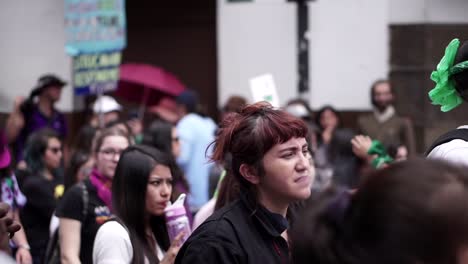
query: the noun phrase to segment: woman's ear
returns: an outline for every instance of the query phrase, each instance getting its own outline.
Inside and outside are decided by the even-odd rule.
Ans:
[[[243,163],[241,165],[239,169],[240,174],[249,182],[255,185],[259,184],[260,180],[260,178],[258,175],[257,171],[253,166]]]

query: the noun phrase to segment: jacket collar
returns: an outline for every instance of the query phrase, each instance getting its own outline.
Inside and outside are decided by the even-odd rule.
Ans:
[[[270,236],[277,237],[281,236],[282,233],[289,228],[288,220],[281,215],[276,213],[271,212],[263,206],[257,203],[248,195],[241,195],[241,201],[247,208],[253,217],[257,220],[260,225]]]

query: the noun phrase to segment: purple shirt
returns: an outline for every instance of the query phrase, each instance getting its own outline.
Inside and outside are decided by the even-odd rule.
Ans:
[[[26,142],[28,137],[33,133],[43,128],[47,127],[55,131],[61,140],[65,138],[67,134],[67,129],[64,115],[55,109],[53,111],[52,117],[50,118],[44,115],[39,109],[37,105],[35,105],[32,112],[24,116],[25,121],[25,125],[21,131],[17,140],[16,145],[16,162],[23,160],[24,156],[23,155]]]

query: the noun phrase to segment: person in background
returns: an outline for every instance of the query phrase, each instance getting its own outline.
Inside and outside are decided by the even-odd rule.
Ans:
[[[320,190],[327,186],[332,180],[333,174],[333,166],[329,158],[329,145],[332,140],[335,130],[341,126],[341,118],[337,110],[332,107],[327,105],[321,108],[317,113],[315,117],[316,123],[319,127],[320,132],[317,141],[317,149],[314,156],[315,160],[315,164],[317,176],[313,186],[314,190]]]
[[[140,116],[138,111],[136,110],[132,110],[129,114],[126,122],[131,131],[132,134],[134,138],[135,144],[141,144],[143,141],[143,136],[144,138],[143,131],[143,117]]]
[[[149,146],[153,147],[167,154],[175,161],[181,154],[181,146],[176,127],[168,122],[161,120],[154,120],[151,124],[145,134],[143,140],[143,144]],[[172,199],[176,200],[182,192],[188,195],[190,191],[189,185],[182,171],[178,165],[174,163],[174,167],[172,173],[173,184],[172,195]],[[190,212],[190,208],[186,199],[185,202],[186,211]],[[190,224],[192,224],[193,216],[189,212],[188,216]]]
[[[92,155],[94,160],[94,167],[88,179],[70,188],[65,194],[57,208],[56,215],[59,219],[59,238],[61,253],[61,263],[92,263],[92,250],[95,237],[98,229],[111,215],[112,206],[111,202],[112,198],[111,188],[115,170],[121,154],[130,144],[130,139],[127,134],[120,130],[115,128],[101,131],[97,134]]]
[[[444,162],[418,159],[409,161],[394,163],[383,169],[375,170],[353,195],[348,190],[341,190],[332,187],[307,202],[291,232],[292,257],[291,262],[297,264],[313,263],[330,264],[413,264],[417,263],[434,264],[446,263],[463,264],[468,262],[468,197],[468,176],[465,169],[450,166]]]
[[[43,261],[49,239],[49,226],[51,218],[59,200],[64,193],[63,178],[58,173],[62,160],[62,144],[59,138],[55,132],[46,128],[33,133],[28,139],[25,152],[25,159],[27,166],[27,173],[21,185],[22,190],[27,199],[27,203],[21,210],[21,218],[30,246],[33,263],[39,264]]]
[[[289,263],[288,229],[293,217],[290,205],[298,201],[307,199],[310,195],[314,172],[311,155],[305,138],[308,132],[306,124],[301,120],[281,110],[276,110],[265,101],[244,107],[240,113],[233,113],[225,118],[214,146],[212,161],[223,163],[229,152],[232,156],[231,170],[240,187],[240,197],[233,202],[217,211],[195,230],[179,251],[175,263],[179,264],[198,263]]]
[[[91,158],[90,153],[88,153],[80,150],[73,153],[72,155],[65,173],[64,180],[65,190],[67,190],[74,185],[79,182],[83,181],[89,177],[94,166],[94,160]]]
[[[116,169],[112,187],[113,198],[113,207],[116,217],[115,221],[108,221],[99,228],[94,244],[93,255],[93,263],[97,264],[104,263],[131,263],[135,264],[152,263],[173,263],[180,246],[181,234],[170,244],[164,216],[164,209],[170,201],[173,183],[172,172],[174,161],[169,155],[149,146],[140,145],[127,148],[122,154]]]
[[[351,141],[354,138],[355,134],[351,129],[345,128],[340,128],[335,130],[332,138],[328,146],[327,158],[330,164],[332,171],[332,176],[331,183],[347,189],[355,189],[360,181],[360,177],[361,168],[365,163],[358,158],[353,151],[353,147]]]
[[[1,197],[0,201],[8,205],[10,209],[8,213],[8,216],[15,220],[20,226],[21,224],[19,214],[19,210],[25,205],[27,200],[19,188],[16,178],[10,167],[12,159],[4,136],[0,134],[0,179],[1,187],[0,191]],[[15,254],[17,263],[22,264],[28,264],[32,263],[32,258],[30,252],[30,248],[24,229],[22,228],[16,232],[16,233],[12,240],[16,249],[16,253]]]
[[[296,117],[300,118],[308,125],[309,133],[308,139],[312,153],[316,153],[318,146],[318,139],[320,132],[320,130],[315,121],[313,117],[313,113],[308,103],[304,99],[296,98],[298,99],[293,99],[288,102],[284,108],[285,111],[291,114]]]
[[[415,139],[413,127],[409,119],[398,115],[394,106],[394,93],[391,85],[388,80],[377,80],[372,85],[370,91],[373,108],[373,113],[363,115],[358,118],[358,127],[359,133],[370,136],[372,138],[380,141],[387,148],[391,145],[398,145],[406,148],[409,156],[415,154]]]
[[[90,122],[91,126],[101,128],[107,127],[108,124],[115,121],[120,120],[121,117],[122,107],[113,97],[107,95],[103,95],[99,98],[97,98],[93,105],[92,109],[94,114]]]
[[[436,70],[432,73],[431,78],[436,84],[435,88],[429,92],[429,96],[433,104],[440,105],[443,112],[447,112],[457,107],[464,102],[468,102],[468,41],[463,42],[460,47],[460,41],[454,38],[447,47],[444,56],[438,65]],[[426,152],[427,157],[431,159],[443,159],[461,165],[468,166],[468,123],[442,135],[433,142]]]
[[[211,166],[207,157],[211,152],[208,146],[214,139],[216,129],[216,125],[212,119],[198,114],[196,110],[198,103],[197,95],[194,91],[186,90],[176,98],[177,108],[180,118],[177,124],[177,130],[181,144],[181,154],[176,160],[183,170],[190,187],[191,192],[188,198],[192,213],[198,211],[200,207],[208,201],[209,173]]]
[[[42,76],[38,79],[37,83],[26,100],[20,97],[15,99],[13,111],[8,117],[6,124],[6,136],[9,143],[14,143],[16,153],[15,157],[17,163],[23,160],[23,152],[26,141],[31,134],[43,128],[47,127],[55,131],[58,137],[62,140],[67,136],[67,129],[65,117],[62,113],[55,108],[55,104],[60,100],[62,89],[67,83],[55,75],[47,74]]]
[[[226,101],[224,105],[221,109],[221,114],[219,122],[223,122],[221,121],[230,113],[234,112],[238,112],[247,104],[247,100],[244,97],[236,95],[231,95]]]

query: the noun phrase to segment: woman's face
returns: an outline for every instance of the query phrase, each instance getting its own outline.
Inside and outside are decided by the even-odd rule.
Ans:
[[[44,154],[44,162],[47,169],[52,170],[59,168],[61,164],[62,153],[61,144],[60,140],[56,138],[49,138],[47,143],[47,147]]]
[[[295,201],[307,199],[311,193],[311,185],[314,178],[315,172],[311,155],[308,149],[308,145],[305,138],[292,138],[286,142],[281,144],[277,144],[266,153],[263,159],[264,176],[260,178],[260,182],[258,185],[258,190],[261,197],[282,203],[287,204]]]
[[[326,109],[322,114],[320,118],[320,124],[323,129],[329,129],[336,128],[338,124],[338,118],[334,112],[329,109]]]
[[[117,135],[107,136],[103,141],[100,147],[97,151],[96,156],[96,167],[99,172],[104,176],[110,179],[114,177],[115,170],[121,154],[124,149],[126,149],[129,145],[127,138]]]
[[[174,127],[173,126],[171,133],[171,143],[172,153],[175,158],[179,157],[181,150],[180,141],[177,133],[177,129]]]
[[[164,214],[164,210],[168,203],[170,199],[172,191],[172,176],[169,167],[162,165],[156,165],[149,176],[146,194],[146,210],[148,214],[158,216]]]

